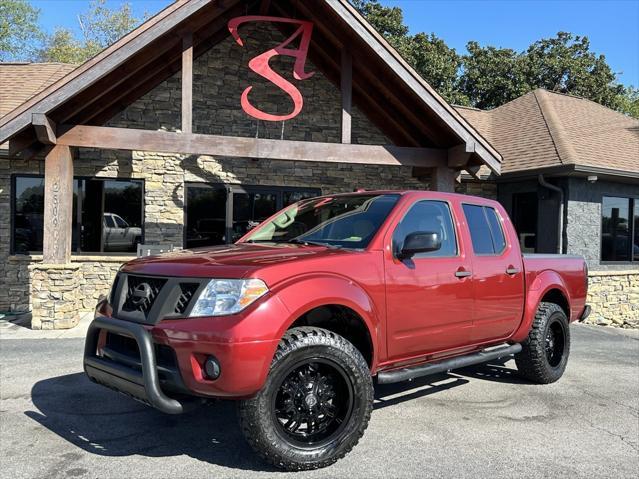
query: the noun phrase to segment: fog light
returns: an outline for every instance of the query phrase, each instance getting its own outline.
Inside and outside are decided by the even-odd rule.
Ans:
[[[220,375],[221,371],[220,366],[216,358],[210,355],[206,360],[204,364],[204,368],[207,379],[211,379],[213,380],[217,379]]]

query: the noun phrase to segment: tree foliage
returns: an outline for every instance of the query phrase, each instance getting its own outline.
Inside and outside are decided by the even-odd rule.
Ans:
[[[129,3],[123,3],[118,9],[111,9],[106,4],[106,0],[92,0],[86,11],[77,16],[82,37],[78,40],[69,29],[59,28],[51,35],[47,39],[39,55],[40,61],[74,63],[81,63],[92,57],[136,27],[142,20],[134,17]]]
[[[33,7],[25,0],[0,0],[0,61],[4,62],[22,60],[33,53],[33,45],[41,41],[43,37],[42,32],[38,24],[40,11]]]
[[[468,43],[465,54],[460,55],[433,34],[419,33],[412,36],[403,21],[403,13],[400,7],[385,7],[377,0],[352,0],[353,4],[367,19],[430,84],[450,102],[487,109],[499,106],[537,88],[584,97],[632,116],[639,118],[638,112],[639,90],[634,87],[625,87],[617,82],[617,78],[603,55],[597,55],[591,51],[588,38],[561,31],[554,37],[540,40],[534,43],[524,52],[517,52],[511,49],[482,46],[473,40]]]
[[[476,42],[472,41],[467,44],[467,54],[462,58],[463,69],[458,82],[458,87],[469,100],[471,105],[483,109],[495,107],[508,102],[527,92],[529,88],[524,79],[521,66],[522,62],[521,56],[511,49],[496,48],[491,46],[482,47]]]
[[[354,0],[353,4],[366,18],[379,33],[383,35],[386,39],[419,74],[449,102],[461,104],[467,104],[468,100],[457,88],[457,77],[461,64],[461,57],[441,39],[434,34],[418,33],[412,36],[404,22],[402,9],[398,7],[388,7],[381,5],[378,0]]]

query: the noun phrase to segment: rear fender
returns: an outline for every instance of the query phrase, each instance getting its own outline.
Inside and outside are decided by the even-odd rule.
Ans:
[[[522,342],[527,338],[531,328],[539,305],[543,297],[551,290],[556,289],[560,291],[566,299],[569,307],[572,303],[565,284],[562,278],[557,272],[550,270],[546,270],[537,275],[527,290],[526,295],[525,306],[523,318],[521,325],[514,334],[511,340],[515,342]]]
[[[274,292],[290,313],[288,320],[282,324],[277,337],[282,337],[292,324],[304,314],[317,307],[329,305],[338,305],[348,307],[361,317],[368,330],[371,339],[373,352],[372,365],[374,371],[376,367],[379,355],[379,348],[378,339],[381,335],[380,315],[375,306],[373,301],[362,287],[348,278],[332,274],[315,274],[294,278],[277,288]]]

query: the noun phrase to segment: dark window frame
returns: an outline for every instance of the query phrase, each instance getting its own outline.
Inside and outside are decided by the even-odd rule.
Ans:
[[[439,256],[426,253],[420,253],[413,256],[413,259],[441,259],[458,258],[461,254],[459,235],[453,211],[453,206],[450,201],[445,200],[427,199],[418,199],[409,205],[396,225],[391,235],[391,251],[396,258],[395,243],[395,235],[399,229],[403,220],[418,203],[426,202],[437,203],[441,203],[447,206],[455,242],[456,253],[453,255]]]
[[[623,195],[615,194],[611,192],[610,194],[602,193],[599,204],[600,204],[600,213],[599,217],[600,221],[599,236],[600,241],[599,248],[599,264],[604,265],[634,265],[639,264],[639,260],[633,260],[633,253],[635,229],[635,216],[639,216],[639,196]],[[605,198],[612,198],[629,200],[629,224],[630,228],[629,233],[629,254],[630,260],[603,260],[603,203]]]
[[[462,212],[471,240],[470,248],[471,248],[475,257],[502,257],[508,249],[508,238],[505,232],[503,224],[503,219],[495,207],[484,204],[478,204],[465,202],[461,202]],[[472,234],[466,213],[463,207],[466,206],[481,207],[491,236],[491,242],[493,246],[494,253],[476,253],[472,239]],[[487,208],[492,209],[495,213],[502,236],[504,239],[504,245],[502,249],[498,251],[496,249],[491,225],[486,213]]]
[[[284,192],[295,192],[310,191],[318,193],[314,196],[322,196],[321,188],[311,187],[260,185],[234,184],[219,182],[195,182],[184,182],[184,189],[183,224],[183,245],[185,249],[188,248],[187,242],[188,230],[188,188],[210,189],[225,190],[227,195],[225,209],[225,229],[226,245],[233,244],[230,240],[232,236],[233,220],[233,197],[234,193],[261,193],[265,194],[276,193],[276,212],[284,209]]]
[[[15,228],[16,184],[17,178],[38,178],[44,180],[45,175],[33,173],[12,173],[10,179],[10,218],[9,222],[10,226],[10,255],[19,255],[23,256],[34,255],[42,255],[42,251],[17,252],[15,249]],[[139,178],[104,177],[88,176],[74,176],[73,181],[82,181],[93,180],[97,181],[136,182],[141,183],[141,241],[144,245],[145,237],[145,226],[146,222],[145,213],[146,186],[145,179]],[[80,233],[81,219],[82,201],[80,193],[80,185],[78,185],[78,192],[77,217],[72,219],[73,227],[79,229],[75,232],[78,240],[76,249],[71,251],[71,254],[89,256],[93,255],[118,256],[129,256],[128,252],[81,251]]]

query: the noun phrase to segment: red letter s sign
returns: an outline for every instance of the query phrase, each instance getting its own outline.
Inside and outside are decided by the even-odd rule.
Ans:
[[[241,95],[241,106],[246,113],[255,118],[268,121],[282,121],[294,118],[301,112],[303,105],[303,98],[300,92],[295,86],[272,69],[269,64],[271,58],[278,55],[294,56],[295,60],[293,75],[296,80],[304,80],[310,78],[315,72],[306,73],[304,70],[313,28],[312,22],[293,19],[265,16],[242,16],[230,20],[228,24],[229,30],[239,45],[243,47],[243,42],[239,35],[238,29],[241,24],[248,22],[259,21],[276,22],[298,24],[298,29],[287,39],[279,45],[251,59],[248,65],[251,70],[273,83],[290,96],[294,105],[293,111],[286,115],[275,115],[264,112],[253,106],[250,102],[248,96],[253,87],[247,87]],[[296,49],[286,48],[296,39],[301,35],[300,46]]]

